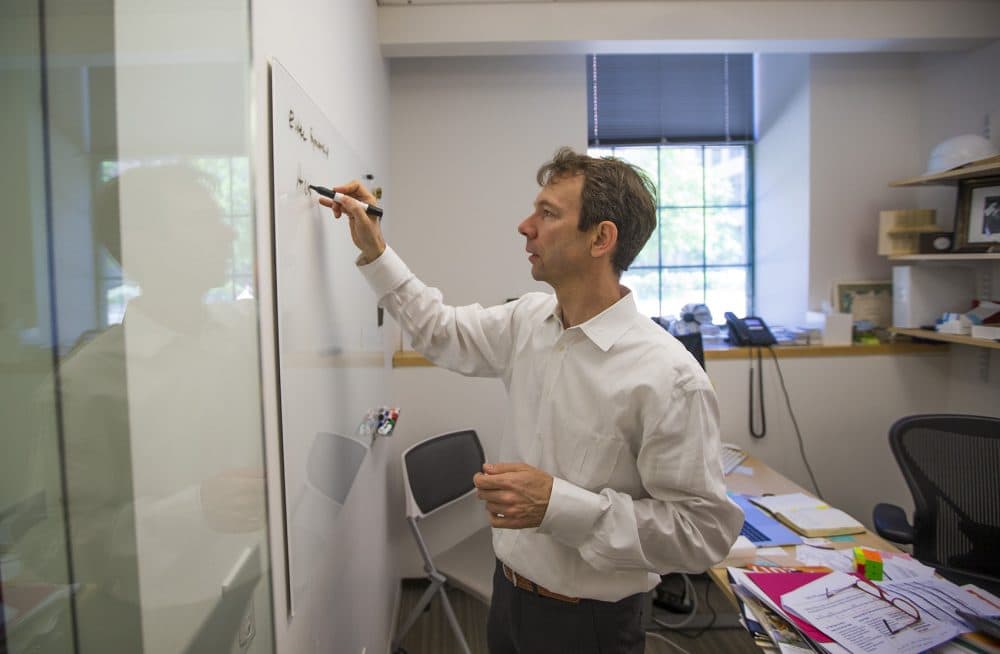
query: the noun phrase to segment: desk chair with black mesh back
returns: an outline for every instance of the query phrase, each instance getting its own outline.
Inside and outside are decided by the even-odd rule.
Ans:
[[[938,569],[939,573],[957,583],[974,583],[994,592],[1000,591],[1000,559],[996,555],[1000,532],[1000,418],[980,416],[936,414],[904,417],[893,424],[889,433],[890,445],[913,497],[915,507],[912,526],[908,522],[903,508],[882,502],[873,509],[873,521],[878,534],[893,542],[913,545],[913,556],[919,560]]]
[[[486,458],[475,430],[463,430],[431,437],[408,448],[402,455],[402,463],[407,519],[424,562],[424,568],[431,583],[404,623],[390,649],[396,652],[402,639],[435,596],[439,592],[444,611],[463,652],[470,654],[470,650],[459,625],[444,586],[449,579],[437,569],[418,526],[420,520],[475,492],[473,476],[481,471]]]

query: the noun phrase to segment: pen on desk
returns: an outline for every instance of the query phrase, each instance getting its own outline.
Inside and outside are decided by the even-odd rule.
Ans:
[[[309,188],[315,191],[319,194],[343,205],[343,200],[346,196],[338,192],[322,187],[314,185],[309,185]],[[364,203],[357,200],[362,206],[367,214],[381,218],[383,217],[383,210],[376,206]]]

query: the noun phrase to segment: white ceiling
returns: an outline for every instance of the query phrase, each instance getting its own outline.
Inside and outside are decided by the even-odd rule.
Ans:
[[[388,57],[670,52],[919,52],[970,49],[1000,38],[1000,0],[377,0],[379,40],[383,53]]]

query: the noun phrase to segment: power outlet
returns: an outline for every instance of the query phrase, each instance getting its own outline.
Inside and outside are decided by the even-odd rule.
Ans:
[[[255,608],[252,598],[248,603],[245,614],[241,622],[238,637],[238,643],[241,650],[245,652],[247,650],[255,635]]]

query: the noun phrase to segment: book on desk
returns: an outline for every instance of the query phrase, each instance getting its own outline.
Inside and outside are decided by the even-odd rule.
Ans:
[[[831,507],[820,500],[803,493],[790,493],[779,495],[753,496],[748,500],[772,514],[775,518],[804,536],[811,537],[825,537],[863,533],[866,527],[843,511]]]

